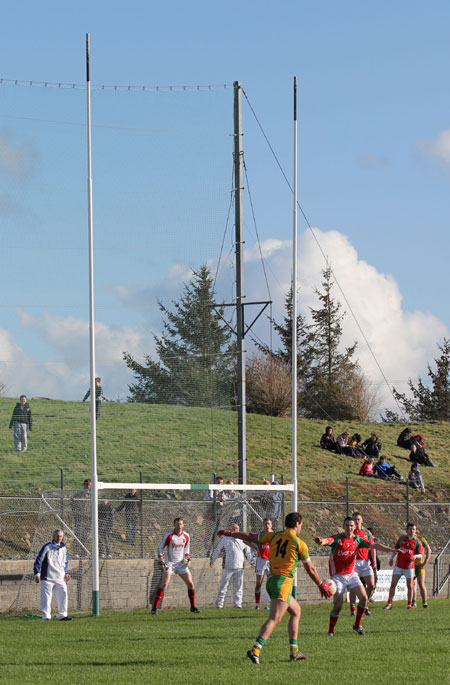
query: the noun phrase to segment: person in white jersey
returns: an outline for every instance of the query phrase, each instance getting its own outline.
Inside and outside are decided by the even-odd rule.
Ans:
[[[193,613],[200,613],[195,604],[195,591],[193,579],[188,567],[190,562],[190,535],[184,529],[184,520],[180,517],[174,519],[174,529],[165,534],[158,548],[158,560],[163,573],[160,587],[157,590],[153,602],[151,613],[156,614],[159,605],[170,582],[170,579],[173,573],[178,574],[187,586],[190,603],[190,611]]]

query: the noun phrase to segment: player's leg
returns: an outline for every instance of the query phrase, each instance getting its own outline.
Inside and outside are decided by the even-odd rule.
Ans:
[[[354,624],[353,628],[358,634],[363,635],[364,634],[364,630],[361,625],[362,618],[366,610],[368,601],[367,598],[367,594],[364,587],[361,582],[359,585],[352,587],[359,601]]]
[[[425,573],[425,569],[422,568],[417,578],[417,584],[418,584],[422,600],[423,607],[428,609],[427,596],[427,591],[425,579],[426,579]]]
[[[255,592],[255,608],[258,609],[260,608],[260,602],[262,585],[264,577],[264,573],[263,575],[257,573],[256,575]]]
[[[163,572],[161,581],[159,586],[155,594],[152,607],[151,613],[156,614],[159,605],[170,582],[172,572],[172,568],[169,563],[169,568]]]
[[[258,664],[261,650],[265,643],[281,620],[287,610],[292,586],[292,580],[283,576],[271,576],[267,582],[267,590],[271,599],[269,617],[260,630],[259,635],[254,643],[253,647],[247,653],[248,658],[254,663]]]
[[[233,575],[233,606],[236,608],[242,608],[243,590],[243,586],[244,568],[234,570]]]
[[[188,595],[190,603],[190,608],[191,612],[196,613],[200,613],[196,607],[195,600],[195,589],[193,579],[191,574],[188,569],[184,572],[179,572],[178,574],[183,581],[186,585],[188,589]]]
[[[373,574],[372,569],[368,563],[367,568],[360,573],[360,579],[364,586],[366,593],[367,597],[366,604],[366,609],[365,611],[366,615],[370,615],[369,606],[369,602],[375,588],[375,579]]]
[[[44,620],[51,620],[51,605],[53,586],[53,581],[41,580],[41,610],[43,615],[42,618]]]
[[[413,579],[412,598],[412,605],[415,607],[417,604],[417,587],[416,580],[418,579],[417,572],[414,578]]]
[[[290,649],[290,660],[293,661],[302,660],[307,658],[307,656],[299,651],[298,646],[298,632],[301,615],[301,608],[298,602],[291,596],[289,602],[287,610],[289,614],[288,630]]]
[[[395,569],[394,570],[389,591],[388,603],[387,604],[384,608],[384,610],[390,610],[392,607],[392,602],[395,595],[395,593],[396,587],[401,576],[401,574],[396,572]]]
[[[412,572],[407,575],[405,573],[406,577],[407,591],[408,602],[407,606],[408,610],[413,608],[413,604],[412,599],[413,601],[414,579],[414,569],[409,569],[407,570]]]
[[[356,616],[356,594],[353,588],[349,593],[350,614],[352,616]]]
[[[58,608],[58,619],[62,619],[67,618],[68,608],[68,596],[66,582],[60,583],[55,583],[54,587],[54,591],[57,602]]]
[[[332,578],[336,581],[337,590],[333,598],[333,605],[332,609],[330,613],[329,622],[329,628],[328,635],[330,636],[334,635],[334,630],[340,614],[343,605],[345,588],[336,578]]]

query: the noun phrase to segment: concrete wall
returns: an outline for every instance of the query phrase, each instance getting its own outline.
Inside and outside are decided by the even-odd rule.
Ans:
[[[161,573],[153,559],[110,559],[101,561],[100,570],[100,605],[102,610],[128,610],[149,607],[155,590],[159,584]],[[9,610],[39,612],[40,586],[35,583],[32,574],[32,563],[28,561],[0,561],[0,611],[5,612]],[[72,581],[68,583],[70,611],[91,609],[92,586],[91,576],[92,570],[89,560],[75,560],[68,563]],[[214,605],[222,570],[220,560],[216,561],[212,570],[209,566],[209,559],[193,559],[191,567],[197,594],[197,603],[199,607]],[[163,607],[189,607],[186,587],[180,578],[174,576],[165,595]],[[298,595],[299,601],[304,603],[321,601],[319,591],[304,570],[300,568]],[[244,604],[254,605],[254,571],[247,565],[244,580]],[[329,576],[328,567],[328,556],[314,556],[313,561],[321,577],[325,579]],[[430,597],[432,590],[433,570],[432,565],[434,554],[427,567],[426,581]],[[448,583],[439,597],[447,598],[450,596],[450,587]],[[225,606],[232,606],[232,591],[230,586]],[[382,568],[389,568],[387,562],[388,557],[381,555]]]

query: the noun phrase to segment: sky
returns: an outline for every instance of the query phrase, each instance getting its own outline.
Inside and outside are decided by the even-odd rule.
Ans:
[[[131,378],[121,356],[125,350],[139,358],[154,351],[154,335],[162,330],[158,299],[169,305],[202,262],[219,271],[218,292],[228,302],[233,296],[231,269],[232,225],[228,220],[232,156],[232,82],[243,83],[243,143],[246,168],[244,207],[245,237],[245,289],[248,301],[273,300],[273,317],[280,320],[292,270],[292,196],[277,164],[291,181],[293,168],[292,77],[298,78],[299,202],[311,228],[299,217],[299,303],[304,315],[316,305],[326,254],[341,289],[334,289],[345,314],[343,344],[358,342],[357,353],[363,372],[380,393],[380,409],[393,404],[382,377],[404,392],[409,378],[426,377],[427,367],[439,353],[437,344],[450,335],[450,305],[445,284],[449,267],[450,93],[446,87],[450,48],[448,37],[450,10],[448,2],[346,2],[197,2],[147,3],[131,0],[127,4],[78,2],[73,8],[54,3],[19,2],[8,7],[0,54],[0,223],[1,267],[0,374],[7,396],[26,395],[80,400],[89,384],[85,89],[85,34],[90,33],[93,137],[93,182],[97,368],[108,399],[126,398]],[[98,90],[96,86],[159,86],[146,91]],[[265,340],[269,336],[267,320],[262,319],[255,332]],[[44,83],[78,84],[75,88],[42,87]],[[261,126],[276,155],[276,161],[261,132]],[[267,283],[260,263],[263,252]],[[168,86],[202,86],[185,90]]]

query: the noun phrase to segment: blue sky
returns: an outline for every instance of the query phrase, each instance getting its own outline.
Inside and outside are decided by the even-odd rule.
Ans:
[[[450,93],[446,87],[450,48],[448,38],[450,7],[447,2],[349,3],[317,2],[142,3],[77,3],[73,10],[53,2],[39,6],[29,1],[9,6],[1,48],[1,78],[84,84],[84,34],[91,34],[91,83],[117,85],[188,85],[229,84],[239,79],[288,177],[292,175],[292,76],[299,80],[299,200],[387,377],[403,391],[407,377],[426,373],[426,363],[437,355],[436,343],[449,333],[450,312],[446,284],[449,261]],[[230,185],[231,90],[198,96],[165,94],[161,98],[93,93],[94,228],[96,232],[98,364],[107,395],[125,397],[128,378],[121,366],[120,351],[127,348],[138,355],[151,350],[151,333],[159,330],[155,296],[171,300],[197,261],[217,259]],[[86,385],[87,303],[86,261],[84,91],[44,93],[42,89],[8,85],[0,88],[0,237],[4,262],[2,269],[1,373],[10,396],[21,393],[76,399]],[[275,313],[279,312],[289,279],[292,200],[244,97],[243,108],[244,148],[259,235],[263,244]],[[303,311],[315,304],[313,290],[320,283],[323,258],[300,220],[300,294]],[[248,297],[266,298],[260,265],[254,255],[255,238],[248,196],[245,201]],[[346,343],[356,339],[362,366],[375,385],[380,378],[357,328],[348,320]],[[124,226],[143,225],[150,209],[155,234],[147,245],[139,231]]]

